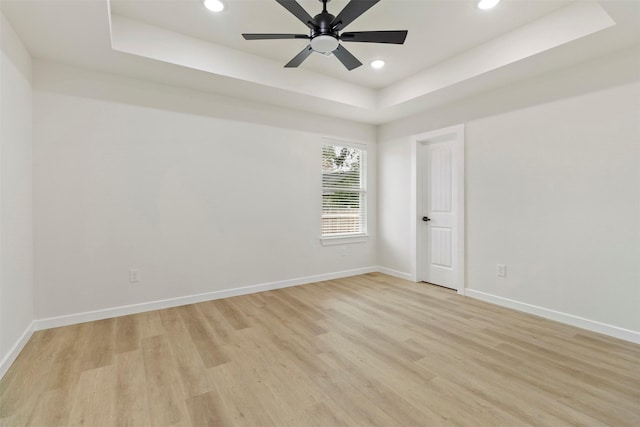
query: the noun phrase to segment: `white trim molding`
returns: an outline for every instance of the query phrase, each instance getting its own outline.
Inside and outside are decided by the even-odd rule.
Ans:
[[[322,237],[320,238],[322,246],[333,246],[346,244],[361,243],[367,242],[369,238],[369,234],[358,234],[354,235],[350,235],[335,237]]]
[[[99,310],[34,320],[35,330],[40,330],[104,319],[162,309],[219,299],[301,285],[380,271],[377,266],[355,269],[285,280],[216,291],[161,300],[109,308]]]
[[[464,295],[487,302],[535,315],[569,325],[610,336],[624,340],[640,344],[640,332],[635,331],[603,323],[562,312],[529,304],[495,295],[467,288]]]
[[[377,269],[378,272],[402,279],[410,281],[415,282],[414,277],[409,273],[399,271],[391,269],[384,267],[378,266]]]
[[[23,333],[5,356],[1,359],[0,364],[0,380],[2,379],[22,350],[31,337],[34,331],[35,323],[33,320],[27,327]]]

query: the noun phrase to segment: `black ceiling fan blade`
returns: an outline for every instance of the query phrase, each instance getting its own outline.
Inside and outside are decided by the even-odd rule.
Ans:
[[[293,0],[275,0],[284,7],[301,21],[308,27],[311,29],[315,29],[315,23],[312,17],[306,11],[297,1]]]
[[[285,68],[293,68],[297,67],[302,64],[307,57],[313,52],[311,45],[308,45],[288,63],[285,66]]]
[[[273,34],[251,33],[248,34],[244,33],[242,35],[245,40],[262,40],[285,39],[309,39],[310,37],[304,34]]]
[[[356,58],[345,48],[340,45],[332,52],[344,66],[350,71],[362,65],[362,63]]]
[[[379,43],[400,44],[404,43],[408,33],[408,31],[363,31],[361,32],[345,32],[340,35],[340,39],[344,42],[364,42]]]
[[[351,0],[335,18],[330,25],[335,31],[340,31],[381,0]]]

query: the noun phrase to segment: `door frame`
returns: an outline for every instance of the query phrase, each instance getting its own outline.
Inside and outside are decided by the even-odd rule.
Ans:
[[[454,272],[454,280],[455,288],[459,294],[465,294],[465,222],[465,173],[464,150],[465,129],[463,124],[453,126],[411,136],[412,176],[412,182],[411,213],[414,217],[410,222],[411,226],[412,252],[412,281],[419,282],[422,275],[420,260],[427,249],[423,247],[420,230],[422,214],[423,196],[422,179],[424,174],[422,163],[423,148],[426,144],[442,142],[453,142],[456,154],[453,162],[454,170],[453,182],[457,190],[456,204],[457,212],[456,224],[457,232],[456,240],[457,250],[455,255],[456,265]]]

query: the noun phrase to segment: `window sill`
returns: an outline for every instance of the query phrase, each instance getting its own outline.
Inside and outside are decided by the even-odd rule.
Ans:
[[[323,246],[327,246],[347,244],[358,243],[363,243],[368,241],[369,236],[366,234],[360,234],[358,235],[353,235],[330,237],[321,237],[321,242]]]

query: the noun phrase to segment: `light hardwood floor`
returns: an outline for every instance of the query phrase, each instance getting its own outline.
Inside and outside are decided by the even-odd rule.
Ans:
[[[411,283],[379,273],[354,277],[36,332],[0,384],[0,424],[8,426],[55,426],[59,425],[122,426],[170,425],[175,426],[421,426],[454,425],[485,426],[640,425],[640,346],[477,301],[435,286]]]

